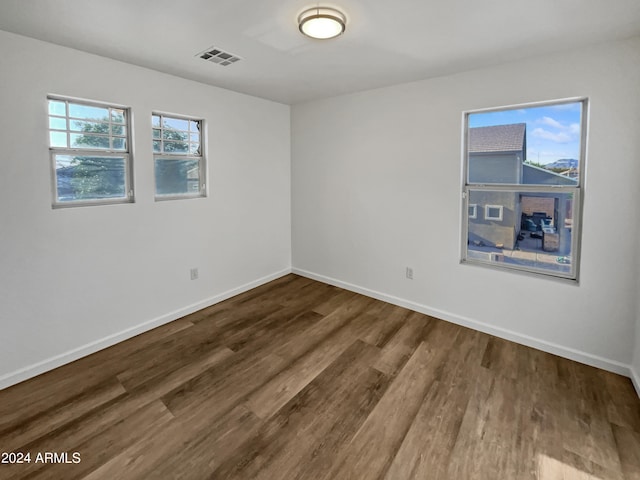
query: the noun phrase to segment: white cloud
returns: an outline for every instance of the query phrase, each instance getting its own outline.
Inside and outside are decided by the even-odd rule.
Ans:
[[[560,129],[564,129],[565,127],[561,123],[554,119],[546,116],[539,120],[539,123]]]
[[[568,143],[578,138],[580,134],[580,123],[574,123],[567,125],[549,116],[545,116],[536,120],[536,123],[544,125],[549,128],[537,128],[532,131],[532,136],[558,143]]]
[[[564,132],[553,133],[553,132],[546,130],[542,128],[537,128],[532,131],[532,136],[543,139],[552,141],[558,143],[568,143],[572,141],[572,136]]]

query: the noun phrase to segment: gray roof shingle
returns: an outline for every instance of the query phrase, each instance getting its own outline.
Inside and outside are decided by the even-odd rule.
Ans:
[[[470,128],[468,134],[468,153],[505,152],[522,151],[525,145],[526,123],[518,123],[512,124]]]

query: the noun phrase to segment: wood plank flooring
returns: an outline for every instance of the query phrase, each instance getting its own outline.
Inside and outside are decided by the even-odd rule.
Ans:
[[[0,479],[337,479],[368,480],[439,479],[640,480],[640,401],[628,379],[295,275],[289,275],[80,360],[0,392],[0,452],[30,452],[31,463],[0,465]],[[36,463],[37,454],[46,452],[80,454],[80,463]]]

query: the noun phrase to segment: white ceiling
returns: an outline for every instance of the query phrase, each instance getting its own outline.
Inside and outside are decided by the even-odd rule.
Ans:
[[[322,41],[308,39],[299,33],[295,19],[301,11],[318,3],[301,0],[1,0],[0,5],[0,29],[70,47],[221,87],[289,104],[431,77],[605,41],[640,35],[640,0],[337,0],[319,5],[339,7],[348,17],[346,33],[337,39]],[[225,68],[194,56],[210,46],[217,46],[244,59]]]

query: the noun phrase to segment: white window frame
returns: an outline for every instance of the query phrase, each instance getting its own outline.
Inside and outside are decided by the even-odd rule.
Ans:
[[[503,220],[503,208],[505,208],[501,205],[485,205],[485,220],[497,221],[502,222]],[[491,209],[497,209],[499,210],[499,214],[496,218],[496,216],[491,216],[490,213],[489,213]]]
[[[537,276],[569,281],[577,285],[579,281],[579,273],[581,249],[581,228],[583,211],[584,183],[584,173],[586,169],[586,158],[589,114],[589,101],[587,97],[570,98],[474,110],[463,111],[462,167],[461,238],[461,264],[479,265],[500,270],[509,270]],[[582,103],[579,173],[577,185],[498,184],[489,184],[469,183],[468,178],[468,161],[469,115],[479,113],[521,109],[534,107],[562,105],[571,103]],[[469,231],[469,206],[473,205],[469,201],[471,191],[506,192],[564,194],[572,194],[573,202],[573,211],[571,245],[571,267],[569,272],[556,272],[541,268],[523,266],[468,257]]]
[[[472,210],[474,212],[470,214],[468,213],[468,218],[471,219],[477,219],[477,216],[478,208],[477,204],[469,204],[468,207],[467,212],[469,212],[469,210]]]
[[[201,198],[207,196],[207,187],[206,176],[207,172],[206,163],[206,123],[204,119],[185,115],[153,111],[151,117],[152,121],[154,116],[160,116],[160,127],[152,126],[152,130],[160,130],[160,138],[156,138],[152,136],[152,142],[157,141],[161,141],[161,151],[157,152],[153,149],[154,175],[154,193],[156,201],[175,200],[193,198]],[[198,160],[199,182],[199,187],[197,191],[184,193],[160,194],[157,191],[157,185],[155,171],[156,165],[156,161],[160,159],[166,161],[177,160],[175,161],[194,160]],[[182,120],[190,122],[196,122],[199,126],[199,155],[192,154],[188,151],[185,153],[163,153],[164,140],[162,133],[164,129],[163,118]]]
[[[47,95],[47,119],[54,118],[65,118],[67,127],[63,129],[47,127],[49,136],[54,132],[66,133],[67,139],[67,147],[52,146],[50,137],[49,140],[50,163],[52,184],[52,208],[60,208],[130,203],[135,202],[133,183],[133,165],[131,123],[131,108],[123,105],[56,95]],[[120,197],[59,201],[58,184],[56,165],[56,156],[82,156],[124,158],[125,165],[124,170],[124,196]],[[69,104],[109,109],[109,122],[103,122],[112,125],[111,110],[122,110],[124,115],[124,126],[126,130],[126,135],[116,137],[125,139],[126,149],[122,150],[116,149],[107,149],[86,147],[80,148],[71,147],[70,134],[82,133],[70,130],[70,124],[74,119],[69,113]],[[65,103],[65,115],[56,115],[49,112],[49,101]],[[110,145],[113,146],[113,140],[115,136],[111,134],[105,135],[96,135],[109,138]],[[75,119],[81,121],[85,119]]]

